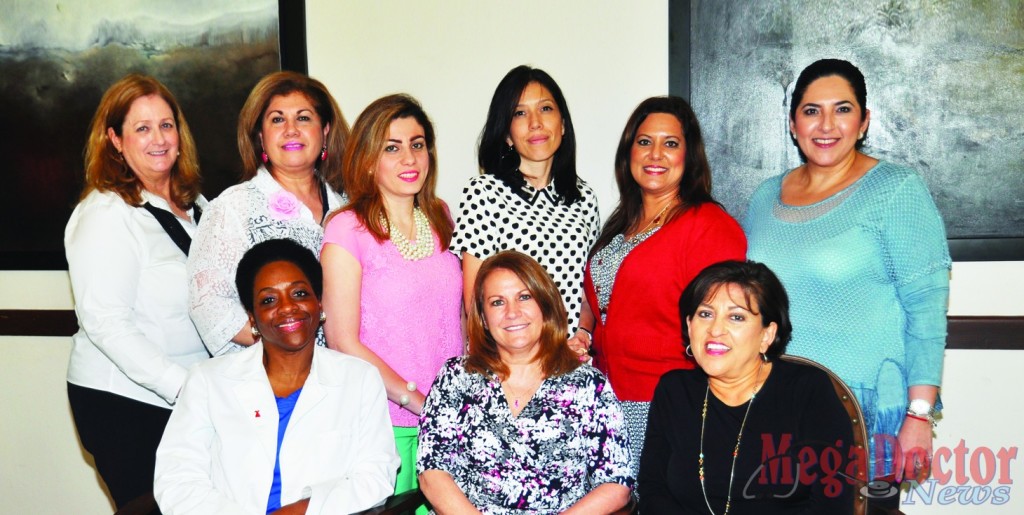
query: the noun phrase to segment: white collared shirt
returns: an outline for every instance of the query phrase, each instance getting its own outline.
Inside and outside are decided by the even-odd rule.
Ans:
[[[65,231],[65,249],[80,330],[74,335],[67,379],[72,384],[109,392],[168,409],[173,403],[185,379],[187,367],[209,357],[188,314],[188,296],[185,256],[151,213],[142,208],[128,205],[116,193],[93,191],[75,207]],[[158,208],[170,210],[164,199],[143,190],[142,199]],[[188,220],[177,219],[190,236],[196,230],[192,210]],[[202,208],[207,203],[201,196],[196,202]]]
[[[227,189],[211,202],[204,213],[192,244],[187,266],[188,271],[190,315],[209,351],[215,356],[244,348],[230,341],[247,322],[248,318],[240,302],[235,285],[235,276],[238,264],[245,252],[258,243],[275,238],[287,238],[300,243],[318,257],[323,237],[323,228],[306,206],[299,201],[295,212],[289,215],[270,209],[269,201],[286,190],[263,167],[252,179]],[[328,187],[328,212],[343,207],[346,199]]]

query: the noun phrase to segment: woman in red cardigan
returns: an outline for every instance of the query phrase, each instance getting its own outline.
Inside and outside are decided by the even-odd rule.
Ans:
[[[740,225],[711,197],[711,175],[697,118],[687,102],[679,97],[652,97],[642,102],[631,115],[622,134],[615,157],[615,174],[621,201],[604,226],[590,256],[584,283],[585,296],[580,328],[570,343],[580,353],[588,351],[592,340],[596,366],[605,373],[622,402],[629,432],[635,474],[643,444],[649,404],[659,378],[669,370],[694,367],[694,362],[685,356],[678,302],[682,291],[704,267],[722,260],[745,260],[746,240]]]

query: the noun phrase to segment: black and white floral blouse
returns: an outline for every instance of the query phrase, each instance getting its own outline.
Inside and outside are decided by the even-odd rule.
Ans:
[[[628,439],[619,403],[604,375],[590,365],[582,365],[572,372],[546,379],[518,416],[513,417],[497,377],[465,372],[464,357],[455,357],[446,362],[427,398],[420,419],[417,473],[432,469],[447,472],[474,505],[485,514],[538,514],[559,513],[567,509],[596,487],[605,483],[617,483],[632,488],[636,479],[631,474]]]
[[[600,231],[600,218],[596,196],[591,188],[580,178],[577,183],[582,199],[570,205],[558,201],[554,179],[545,188],[537,190],[528,183],[523,187],[529,200],[524,199],[492,174],[482,174],[472,178],[464,189],[450,246],[451,251],[461,257],[463,251],[483,260],[503,250],[515,250],[530,256],[540,263],[552,278],[559,289],[568,314],[568,326],[571,333],[577,327],[583,298],[583,278],[587,256]]]

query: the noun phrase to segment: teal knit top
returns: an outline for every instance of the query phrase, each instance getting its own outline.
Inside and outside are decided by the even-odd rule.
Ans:
[[[779,276],[790,297],[793,337],[785,352],[819,361],[836,373],[854,390],[865,414],[865,421],[871,435],[897,435],[907,410],[907,388],[912,385],[940,385],[946,333],[946,321],[951,263],[942,220],[922,179],[909,168],[882,161],[847,188],[826,199],[807,206],[783,205],[780,194],[783,174],[764,181],[752,196],[743,226],[748,238],[748,258],[766,264]],[[891,472],[892,445],[886,445],[885,463],[872,466],[873,477]]]

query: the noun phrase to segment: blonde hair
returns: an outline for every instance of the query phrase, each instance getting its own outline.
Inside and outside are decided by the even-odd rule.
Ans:
[[[119,195],[128,205],[141,206],[143,184],[115,147],[108,134],[108,129],[112,129],[117,136],[121,137],[125,119],[136,99],[152,95],[160,96],[169,106],[173,114],[179,142],[179,154],[170,172],[170,201],[182,209],[187,209],[200,194],[201,182],[196,146],[188,125],[177,101],[168,89],[155,78],[138,74],[129,74],[110,86],[103,95],[91,122],[84,154],[85,178],[82,199],[92,191],[111,191]]]
[[[297,92],[302,94],[310,101],[322,124],[330,127],[324,142],[327,152],[327,159],[320,164],[319,171],[322,180],[337,191],[344,191],[342,175],[342,157],[345,151],[349,135],[349,127],[336,102],[326,87],[319,81],[300,73],[289,71],[281,71],[266,75],[254,86],[240,112],[237,129],[237,143],[243,167],[242,180],[248,180],[255,176],[262,163],[262,146],[260,139],[263,117],[272,99],[278,96],[285,96]]]

